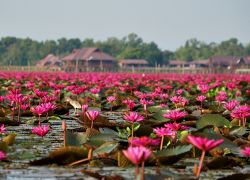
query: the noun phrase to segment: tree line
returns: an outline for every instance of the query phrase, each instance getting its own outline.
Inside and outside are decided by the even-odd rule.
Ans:
[[[49,40],[40,42],[27,38],[23,39],[14,37],[3,37],[0,41],[0,65],[18,65],[22,66],[31,65],[35,65],[37,61],[52,53],[61,57],[69,53],[74,49],[86,47],[96,47],[113,56],[118,59],[146,59],[150,65],[154,66],[158,64],[162,65],[167,64],[170,60],[175,59],[187,61],[206,59],[212,56],[217,55],[224,55],[243,56],[250,55],[250,43],[244,45],[235,38],[230,39],[219,43],[208,43],[194,39],[187,40],[183,46],[179,47],[176,51],[162,50],[159,48],[155,42],[145,42],[136,34],[132,33],[120,39],[112,37],[104,41],[95,41],[92,39],[88,38],[82,41],[77,38],[69,39],[63,38],[56,40]]]

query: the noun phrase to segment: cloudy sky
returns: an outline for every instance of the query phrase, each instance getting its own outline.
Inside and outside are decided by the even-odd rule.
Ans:
[[[207,42],[219,42],[234,37],[238,38],[243,44],[250,42],[250,15],[249,10],[250,4],[250,0],[150,0],[0,0],[0,37],[13,36],[24,38],[29,37],[36,40],[46,40],[48,39],[55,40],[62,37],[71,38],[79,38],[82,40],[86,38],[92,38],[95,40],[104,40],[110,37],[116,37],[121,38],[132,32],[137,34],[147,42],[153,41],[157,43],[161,49],[165,49],[174,50],[185,43],[186,39],[195,38]]]

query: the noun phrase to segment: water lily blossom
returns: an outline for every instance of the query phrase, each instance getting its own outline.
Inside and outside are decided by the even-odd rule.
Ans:
[[[4,124],[3,124],[1,125],[0,126],[0,134],[2,134],[6,132],[6,129]]]
[[[196,176],[199,177],[200,175],[201,170],[202,166],[205,156],[206,151],[209,151],[218,146],[224,142],[224,139],[216,140],[210,140],[206,138],[193,136],[190,135],[187,137],[189,142],[190,143],[199,149],[202,150],[202,153],[199,166],[198,169],[197,173],[196,171]]]
[[[0,151],[0,161],[6,159],[7,157],[6,153],[2,151]]]
[[[88,106],[89,105],[85,104],[81,106],[82,108],[83,114],[84,126],[86,126],[86,113],[88,110]]]
[[[46,126],[40,126],[32,128],[32,133],[37,135],[43,137],[49,132],[50,127],[48,125]]]
[[[177,110],[173,110],[165,114],[163,114],[163,117],[170,119],[174,121],[178,120],[187,116],[187,113],[182,111]]]
[[[242,155],[247,156],[245,157],[250,157],[250,147],[246,147],[240,151]]]
[[[91,130],[93,127],[93,122],[97,119],[100,114],[100,112],[98,111],[92,110],[94,111],[87,111],[86,114],[89,119],[90,121],[91,119]]]
[[[128,139],[129,143],[133,146],[146,146],[144,147],[153,146],[158,146],[160,144],[160,140],[158,139],[153,139],[146,136],[142,136],[144,137],[138,137],[130,138]]]
[[[163,149],[164,137],[167,136],[171,138],[172,139],[174,139],[176,136],[176,132],[171,130],[172,129],[164,128],[166,127],[162,127],[160,128],[155,128],[153,129],[154,133],[158,136],[162,138],[161,139],[160,150],[161,150]]]
[[[141,162],[142,165],[142,176],[143,178],[141,179],[144,179],[144,163],[148,158],[151,154],[152,153],[151,150],[143,146],[138,146],[134,147],[130,146],[127,150],[123,150],[123,154],[134,164],[136,165],[136,175],[138,175],[139,171],[139,167],[138,167]]]
[[[167,129],[171,129],[173,131],[181,131],[189,129],[189,127],[181,124],[179,123],[173,122],[175,123],[169,123],[164,125]]]
[[[136,112],[130,112],[126,114],[123,116],[123,119],[128,121],[132,122],[132,134],[131,134],[133,138],[134,136],[134,124],[135,122],[139,122],[144,120],[144,117]]]

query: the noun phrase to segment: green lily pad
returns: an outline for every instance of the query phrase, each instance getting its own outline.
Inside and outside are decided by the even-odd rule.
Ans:
[[[85,142],[86,144],[87,138],[86,133],[80,132],[79,134],[78,132],[76,133],[67,132],[66,135],[66,144],[69,146],[82,146]]]
[[[109,154],[115,150],[116,148],[117,150],[118,144],[118,143],[111,142],[107,142],[103,144],[99,147],[93,151],[93,155],[95,156],[98,155]]]
[[[200,120],[197,121],[196,126],[199,129],[201,129],[207,126],[224,127],[230,127],[230,121],[225,118],[222,116],[218,114],[205,114],[207,115],[203,115]]]

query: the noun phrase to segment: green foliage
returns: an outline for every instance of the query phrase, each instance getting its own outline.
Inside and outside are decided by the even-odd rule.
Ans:
[[[185,153],[189,152],[192,148],[192,145],[182,145],[169,149],[165,149],[157,152],[154,154],[158,157],[164,157],[177,156],[182,154]]]
[[[95,47],[99,48],[105,52],[110,54],[118,59],[123,58],[129,58],[146,59],[152,67],[153,66],[167,64],[172,59],[177,59],[189,61],[199,59],[206,59],[214,55],[226,55],[241,56],[250,55],[250,43],[244,46],[235,38],[224,41],[218,44],[214,43],[207,43],[193,39],[187,40],[184,46],[182,46],[174,52],[166,50],[161,50],[156,43],[152,42],[147,43],[135,33],[131,33],[120,39],[113,37],[111,37],[104,41],[95,41],[92,39],[88,38],[82,41],[77,38],[71,39],[61,38],[55,41],[53,40],[48,40],[40,42],[28,38],[24,39],[13,37],[5,37],[0,40],[0,65],[18,65],[22,66],[29,65],[35,65],[37,61],[43,58],[50,53],[61,56],[61,57],[71,52],[73,49],[87,47]]]
[[[197,121],[196,125],[198,129],[201,129],[207,126],[224,127],[228,127],[230,126],[230,122],[225,118],[218,114],[205,114],[207,115],[203,115],[200,120]]]

